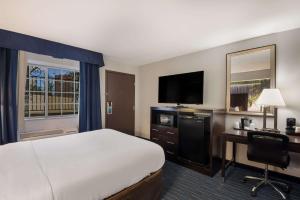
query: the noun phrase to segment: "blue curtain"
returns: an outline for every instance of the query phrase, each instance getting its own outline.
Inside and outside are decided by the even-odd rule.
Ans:
[[[99,65],[92,64],[81,62],[80,65],[80,100],[79,123],[79,132],[90,131],[100,129],[102,128],[101,117],[100,89],[99,66]]]
[[[84,62],[101,65],[101,67],[104,65],[103,56],[101,53],[94,52],[89,50],[79,48],[68,45],[63,44],[47,40],[22,34],[0,29],[0,46],[5,48],[21,50],[30,52],[40,54],[52,56],[58,58],[64,58],[68,59],[77,60]]]
[[[16,105],[17,79],[17,69],[18,55],[18,51],[5,48],[0,48],[0,106],[1,104],[0,111],[0,144],[4,144],[18,141],[17,140],[17,109]]]

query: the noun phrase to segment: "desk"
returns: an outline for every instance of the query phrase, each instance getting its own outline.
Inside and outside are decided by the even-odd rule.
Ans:
[[[224,181],[225,181],[225,171],[230,165],[236,161],[236,143],[244,144],[248,144],[247,131],[239,130],[229,130],[227,131],[226,131],[221,134],[222,148],[222,157],[221,176],[222,176]],[[300,137],[298,136],[288,136],[289,138],[288,151],[293,152],[300,153]],[[232,142],[233,144],[232,160],[230,161],[226,164],[226,154],[227,142]]]

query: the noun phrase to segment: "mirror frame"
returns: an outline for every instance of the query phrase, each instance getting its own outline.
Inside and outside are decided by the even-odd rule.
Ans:
[[[226,112],[230,114],[243,115],[261,116],[264,114],[261,112],[241,111],[230,111],[230,94],[231,74],[231,58],[234,56],[248,54],[252,52],[256,52],[256,51],[269,49],[271,54],[270,57],[271,79],[270,84],[270,88],[276,88],[276,46],[277,45],[273,44],[271,45],[263,46],[239,51],[226,54],[226,74],[227,72],[226,81]],[[268,113],[269,117],[274,115],[272,113]]]

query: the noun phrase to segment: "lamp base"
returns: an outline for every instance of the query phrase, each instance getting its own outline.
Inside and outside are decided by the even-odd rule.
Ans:
[[[273,129],[269,128],[266,128],[267,118],[267,108],[265,105],[263,108],[263,126],[262,130],[266,131],[275,132],[279,132],[281,131],[277,129],[277,122],[278,114],[278,110],[275,106],[274,109],[274,127]]]

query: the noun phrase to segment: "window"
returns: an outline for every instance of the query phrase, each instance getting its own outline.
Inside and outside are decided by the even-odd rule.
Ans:
[[[79,107],[79,71],[71,69],[50,67],[39,65],[29,64],[27,67],[26,81],[25,106],[25,118],[40,117],[58,116],[73,115],[77,115]]]

